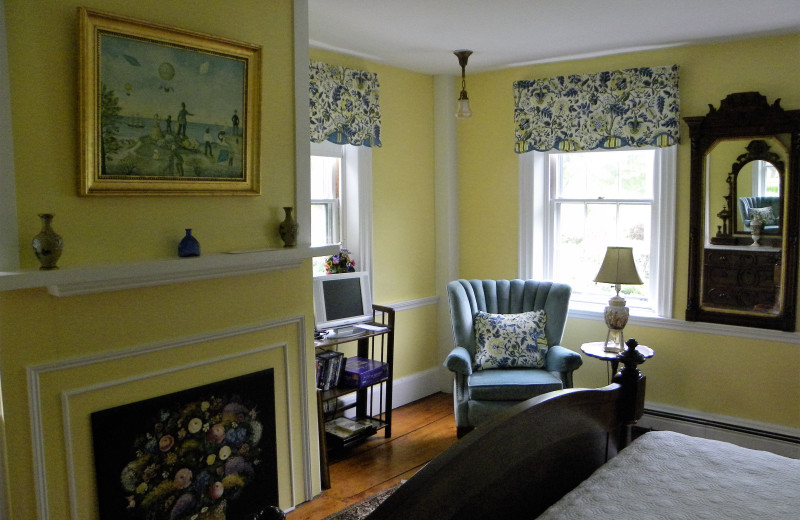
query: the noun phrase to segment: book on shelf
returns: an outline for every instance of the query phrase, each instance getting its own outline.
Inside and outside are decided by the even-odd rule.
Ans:
[[[323,413],[326,419],[343,416],[346,410],[353,408],[356,404],[356,394],[352,393],[344,396],[340,396],[334,399],[326,399],[322,401]]]
[[[322,390],[329,390],[338,386],[343,368],[345,364],[344,357],[341,352],[326,350],[317,353],[315,357],[316,379],[316,387]]]
[[[343,386],[358,388],[362,388],[376,383],[388,377],[388,366],[386,363],[367,358],[359,357],[351,357],[346,360],[344,370],[341,380]]]
[[[342,440],[347,440],[356,437],[365,437],[375,433],[376,429],[371,420],[355,420],[343,417],[339,417],[325,423],[325,432]]]

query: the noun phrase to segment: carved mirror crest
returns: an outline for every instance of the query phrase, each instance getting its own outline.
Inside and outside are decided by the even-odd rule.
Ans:
[[[800,110],[784,111],[778,100],[769,106],[765,97],[756,92],[730,94],[705,116],[684,118],[689,126],[692,150],[691,166],[689,290],[686,315],[689,320],[795,331],[798,248],[798,216],[800,212],[800,182],[798,164],[800,157]]]

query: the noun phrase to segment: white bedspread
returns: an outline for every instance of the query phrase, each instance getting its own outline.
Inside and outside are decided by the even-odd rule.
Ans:
[[[800,461],[761,451],[752,450],[721,442],[692,437],[672,432],[650,432],[636,440],[616,457],[600,468],[588,479],[546,511],[538,518],[565,520],[573,519],[612,520],[637,519],[698,519],[731,520],[745,519],[800,520]]]

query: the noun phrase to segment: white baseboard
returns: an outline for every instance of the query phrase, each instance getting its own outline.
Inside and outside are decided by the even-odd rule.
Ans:
[[[657,430],[667,430],[698,437],[724,441],[748,448],[766,451],[793,458],[800,459],[800,429],[792,428],[733,417],[706,413],[694,410],[647,402],[645,406],[644,416],[638,421],[637,426]]]
[[[405,405],[436,393],[440,392],[439,370],[438,366],[403,378],[393,380],[393,408]]]
[[[402,378],[393,380],[392,410],[436,393],[440,392],[439,371],[437,367]],[[368,392],[368,400],[371,393],[373,409],[377,410],[381,408],[380,402],[384,397],[384,393],[376,386],[374,392]],[[351,404],[355,402],[355,393],[340,398],[341,405]],[[355,417],[355,408],[349,408],[344,412],[344,416],[352,418]]]

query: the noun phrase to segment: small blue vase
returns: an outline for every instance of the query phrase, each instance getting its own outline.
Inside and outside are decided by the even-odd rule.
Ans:
[[[191,257],[200,256],[200,245],[196,238],[192,234],[192,229],[186,229],[186,234],[179,243],[178,252],[179,257]]]

